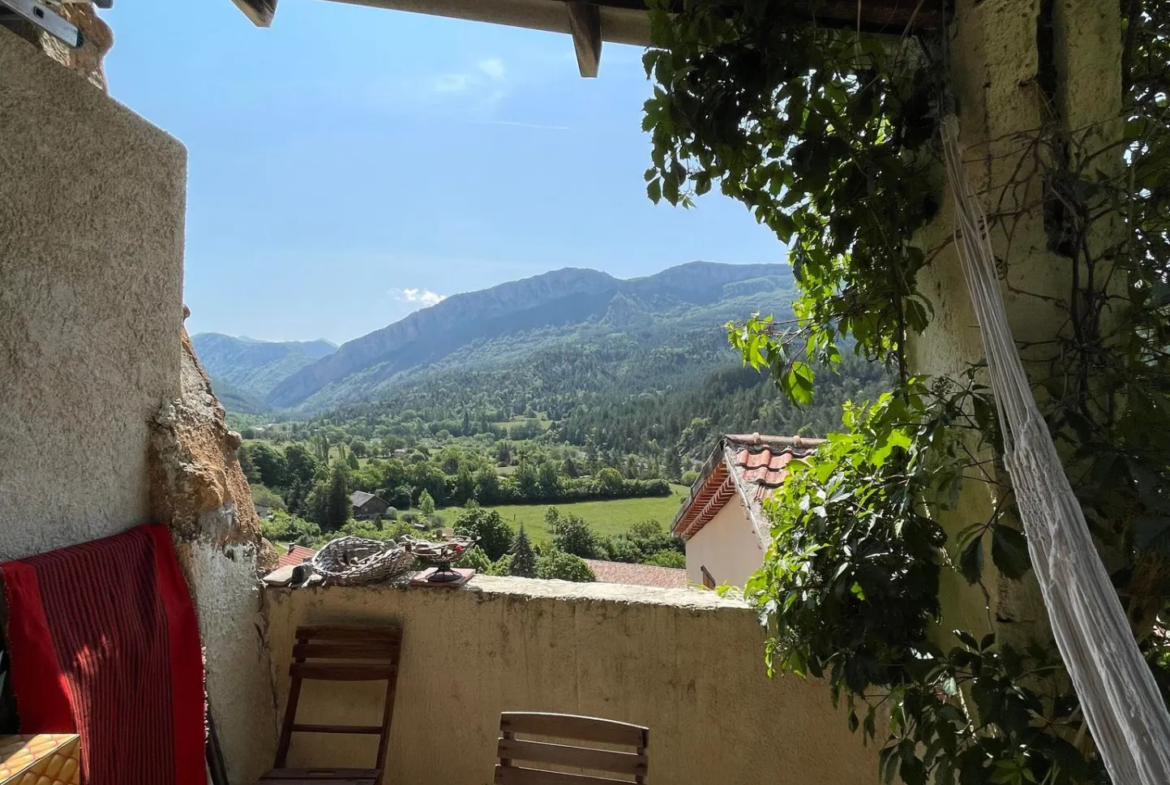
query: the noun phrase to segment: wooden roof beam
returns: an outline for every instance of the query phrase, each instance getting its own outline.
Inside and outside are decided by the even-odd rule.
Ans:
[[[269,27],[274,17],[278,0],[232,0],[237,6],[257,27]]]
[[[593,78],[598,76],[602,45],[600,12],[596,5],[584,2],[571,1],[566,3],[570,28],[581,77]]]

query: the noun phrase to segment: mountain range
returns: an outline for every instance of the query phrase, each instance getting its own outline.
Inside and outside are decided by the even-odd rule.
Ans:
[[[219,396],[229,411],[293,410],[304,414],[386,398],[431,377],[470,372],[501,373],[530,368],[537,357],[590,355],[596,373],[637,376],[639,365],[689,346],[700,355],[670,359],[696,370],[728,365],[732,358],[726,346],[724,324],[758,312],[788,316],[795,290],[791,270],[786,264],[732,265],[693,261],[647,277],[624,280],[590,269],[564,269],[470,293],[454,295],[376,331],[336,347],[324,341],[268,343],[210,333],[195,335],[192,340]]]

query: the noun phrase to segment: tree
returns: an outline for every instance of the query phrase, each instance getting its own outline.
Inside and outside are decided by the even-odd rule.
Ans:
[[[402,484],[394,487],[389,487],[382,490],[378,495],[385,499],[391,506],[400,510],[408,510],[412,505],[412,491],[409,485]]]
[[[511,551],[510,575],[518,577],[531,578],[536,577],[536,565],[537,559],[523,525],[521,525]]]
[[[648,559],[644,563],[648,565],[675,568],[686,568],[686,558],[684,554],[673,550],[663,550],[654,554]]]
[[[561,482],[555,465],[549,461],[541,462],[538,472],[538,484],[540,493],[545,499],[554,500],[558,498],[561,488]]]
[[[578,556],[555,550],[537,559],[536,577],[543,579],[556,579],[577,582],[594,582],[596,577],[586,562]]]
[[[679,479],[682,471],[680,456],[675,449],[667,448],[663,471],[667,479],[674,481]]]
[[[318,462],[304,445],[296,443],[287,445],[284,451],[287,469],[291,485],[299,480],[303,484],[307,484],[313,481],[317,468]]]
[[[534,499],[539,488],[540,477],[538,472],[529,459],[522,460],[513,477],[516,486],[523,498],[528,499]]]
[[[348,454],[346,462],[347,467],[355,472],[360,470],[360,464],[355,453],[351,450]]]
[[[270,487],[285,487],[288,483],[288,467],[283,454],[264,442],[260,442],[249,445],[251,462],[257,471],[262,483]]]
[[[424,489],[419,496],[419,511],[424,518],[429,518],[435,514],[435,504],[434,500],[428,491]]]
[[[465,465],[461,465],[456,475],[453,487],[452,500],[453,504],[463,504],[470,500],[474,499],[476,494],[476,483],[475,478],[470,468]]]
[[[599,471],[596,476],[600,494],[609,497],[616,497],[620,495],[624,487],[624,482],[622,476],[616,469],[610,468],[604,468]]]
[[[512,530],[503,520],[498,512],[477,507],[464,509],[460,514],[453,527],[455,533],[473,538],[492,562],[496,561],[508,553],[514,539]]]
[[[499,478],[494,468],[490,466],[484,466],[476,472],[474,495],[476,500],[483,504],[490,504],[498,499],[500,486]]]
[[[492,562],[481,548],[477,546],[473,546],[463,553],[455,562],[454,566],[462,568],[471,568],[482,574],[486,574],[492,565]]]
[[[600,555],[597,538],[585,520],[574,514],[562,514],[554,507],[550,507],[546,514],[545,521],[553,535],[553,545],[558,550],[584,558],[596,558]]]
[[[496,449],[496,460],[498,465],[503,466],[511,465],[512,455],[512,445],[507,440],[498,442]]]
[[[250,451],[250,445],[244,444],[237,452],[237,456],[241,470],[249,483],[256,484],[262,482],[260,473],[251,460]]]
[[[352,510],[347,472],[343,464],[338,463],[332,469],[329,484],[324,515],[323,528],[330,531],[340,530],[349,520]]]

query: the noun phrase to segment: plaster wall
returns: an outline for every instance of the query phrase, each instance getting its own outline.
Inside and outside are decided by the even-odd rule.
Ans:
[[[687,579],[689,583],[703,585],[703,577],[701,568],[705,566],[718,585],[726,584],[741,587],[745,585],[748,578],[762,566],[765,550],[757,535],[756,530],[737,495],[718,512],[715,517],[685,543]]]
[[[187,153],[180,143],[107,97],[82,76],[68,70],[13,33],[0,28],[0,310],[0,559],[20,557],[116,533],[151,518],[147,474],[149,421],[159,406],[179,394],[183,236]]]
[[[402,624],[404,636],[394,723],[386,765],[388,782],[490,784],[501,710],[533,710],[587,714],[642,724],[650,727],[650,781],[680,785],[752,785],[794,778],[804,785],[870,785],[877,780],[877,752],[848,731],[844,715],[833,711],[824,683],[792,677],[767,678],[763,661],[763,635],[753,612],[744,604],[708,592],[479,576],[462,589],[368,587],[266,590],[275,683],[282,712],[287,697],[290,656],[296,626],[308,624]],[[319,681],[302,689],[299,717],[313,723],[378,723],[380,686]],[[289,766],[372,764],[377,739],[303,734],[293,739]],[[256,718],[256,748],[266,745],[271,726],[266,718]]]
[[[1077,146],[1089,155],[1105,146],[1119,127],[1121,38],[1117,4],[1054,0],[1051,57],[1044,58],[1038,46],[1043,24],[1040,0],[1004,3],[957,0],[949,33],[950,79],[959,118],[968,172],[992,222],[991,237],[1001,275],[1001,290],[1014,337],[1018,340],[1026,369],[1034,380],[1059,373],[1061,358],[1053,339],[1069,331],[1066,303],[1073,284],[1073,263],[1050,250],[1044,220],[1043,150],[1034,145],[1042,127],[1077,139]],[[911,336],[907,357],[912,372],[961,379],[969,366],[981,361],[985,352],[953,242],[954,206],[941,173],[942,206],[938,217],[917,239],[933,261],[919,274],[918,287],[933,305],[932,323],[922,336]],[[1001,578],[993,566],[986,537],[982,586],[969,587],[956,571],[943,571],[941,593],[945,629],[963,628],[979,633],[998,631],[1004,641],[1048,636],[1047,617],[1038,588],[1031,576],[1018,583]],[[972,470],[954,509],[932,511],[952,536],[969,524],[990,519],[1001,494],[995,484],[1011,482],[992,451],[970,444],[974,456],[984,463]],[[1043,84],[1055,80],[1056,96],[1045,95]]]

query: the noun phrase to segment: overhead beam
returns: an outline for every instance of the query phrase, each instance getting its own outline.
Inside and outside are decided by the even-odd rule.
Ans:
[[[593,78],[598,76],[602,44],[600,11],[596,5],[584,2],[571,1],[566,3],[569,19],[569,24],[581,77]]]
[[[278,0],[232,0],[237,6],[257,27],[269,27],[274,17]]]

